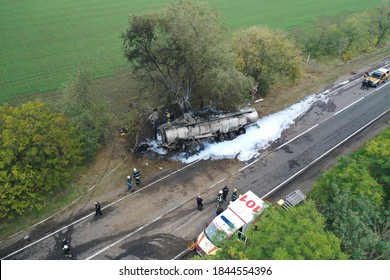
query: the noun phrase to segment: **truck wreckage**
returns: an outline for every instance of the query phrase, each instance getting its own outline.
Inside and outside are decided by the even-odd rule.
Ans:
[[[162,146],[169,149],[182,148],[206,139],[212,139],[219,142],[221,141],[233,139],[239,135],[244,134],[247,126],[257,121],[258,119],[258,112],[253,108],[247,108],[233,113],[219,114],[215,114],[203,116],[194,116],[188,113],[186,113],[182,116],[174,121],[160,125],[157,129],[163,143]]]

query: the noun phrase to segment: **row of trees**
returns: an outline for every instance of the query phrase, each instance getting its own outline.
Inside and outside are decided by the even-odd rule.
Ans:
[[[206,257],[210,259],[300,259],[343,259],[370,260],[374,259],[389,260],[390,254],[390,127],[372,141],[362,149],[346,157],[341,157],[337,166],[328,171],[317,179],[313,191],[309,193],[307,201],[287,211],[279,207],[267,208],[258,221],[246,233],[248,240],[247,245],[240,242],[234,237],[223,244],[222,249],[214,256]]]
[[[236,31],[231,38],[227,36],[227,32],[219,23],[217,14],[204,1],[184,0],[171,0],[161,12],[157,13],[131,16],[128,28],[122,35],[125,56],[132,66],[135,75],[144,86],[165,101],[166,107],[175,102],[183,113],[193,109],[201,109],[208,104],[220,109],[234,109],[248,98],[250,91],[253,99],[257,96],[265,96],[276,82],[291,83],[297,82],[301,75],[302,54],[316,56],[338,57],[347,60],[362,53],[367,52],[380,45],[387,39],[390,32],[390,6],[385,4],[377,10],[351,15],[342,20],[321,20],[308,30],[295,30],[290,37],[281,31],[273,31],[265,27],[254,27]]]
[[[4,219],[13,217],[22,214],[26,211],[45,207],[48,198],[58,191],[67,188],[68,178],[81,162],[88,162],[94,158],[97,148],[104,142],[110,120],[110,115],[105,101],[96,97],[92,90],[90,77],[84,71],[80,71],[71,78],[61,93],[59,100],[61,107],[61,112],[54,112],[44,103],[40,101],[28,102],[17,107],[4,104],[0,107],[0,218]]]
[[[301,47],[304,53],[319,57],[323,56],[340,58],[344,60],[348,60],[365,52],[370,52],[375,48],[385,43],[388,38],[390,30],[390,2],[385,0],[382,6],[374,10],[349,15],[340,19],[323,19],[316,22],[313,28],[306,30],[298,30],[295,33],[296,41]]]

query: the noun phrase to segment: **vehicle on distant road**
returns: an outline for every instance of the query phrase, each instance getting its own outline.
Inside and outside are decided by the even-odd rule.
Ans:
[[[369,86],[376,87],[380,84],[383,83],[385,83],[390,75],[390,69],[383,68],[379,68],[379,69],[375,71],[369,76],[368,81]]]

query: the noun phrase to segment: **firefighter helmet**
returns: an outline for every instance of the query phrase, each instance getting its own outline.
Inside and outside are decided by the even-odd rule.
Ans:
[[[220,189],[219,194],[222,194],[224,192],[221,190]]]

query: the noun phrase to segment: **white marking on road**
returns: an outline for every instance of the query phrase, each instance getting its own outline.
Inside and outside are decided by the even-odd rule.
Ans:
[[[341,141],[323,154],[300,170],[296,173],[284,181],[272,190],[267,193],[261,197],[263,199],[267,197],[273,193],[285,184],[293,179],[320,160],[334,150],[354,136],[361,131],[381,117],[388,113],[390,109],[389,109],[384,112],[375,118],[359,129],[346,138]]]
[[[298,138],[307,133],[319,125],[320,124],[317,124],[313,126],[300,134],[293,138],[287,142],[276,148],[275,150],[279,150],[279,149],[293,141]]]
[[[357,100],[349,105],[343,108],[334,114],[334,116],[342,112],[350,107],[354,105],[366,97],[361,97],[361,98]]]

